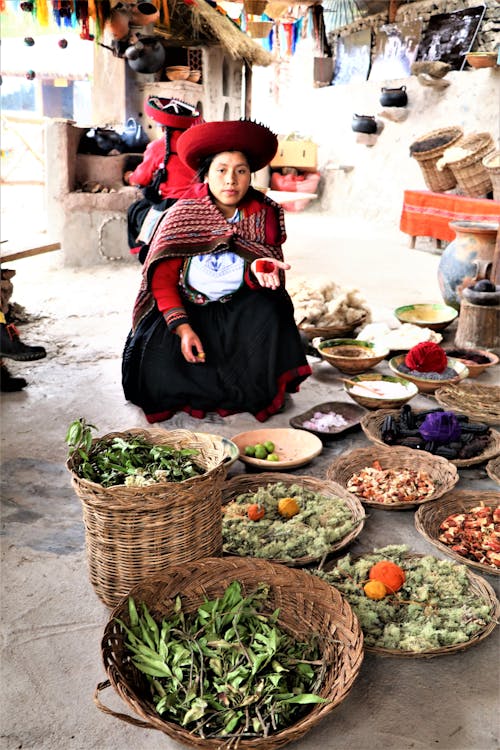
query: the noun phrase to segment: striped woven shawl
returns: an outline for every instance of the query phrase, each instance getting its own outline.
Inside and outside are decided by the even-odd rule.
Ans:
[[[230,224],[212,201],[206,183],[200,183],[193,186],[188,193],[168,210],[155,231],[143,270],[141,286],[135,304],[133,314],[133,330],[154,306],[154,299],[150,291],[152,272],[157,263],[167,258],[186,257],[230,249],[251,263],[256,258],[270,257],[283,261],[281,245],[286,239],[283,209],[259,191],[250,188],[239,208],[242,214],[242,220]]]

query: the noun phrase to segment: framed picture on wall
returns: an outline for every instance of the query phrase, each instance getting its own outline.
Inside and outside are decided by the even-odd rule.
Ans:
[[[415,61],[421,37],[422,25],[419,20],[411,23],[399,24],[390,24],[381,27],[375,38],[373,58],[369,79],[373,81],[385,81],[389,79],[405,78],[411,76],[411,65]]]
[[[445,62],[451,65],[452,70],[461,70],[465,63],[465,55],[471,48],[485,12],[485,6],[481,5],[453,12],[439,14],[431,17],[419,45],[417,60],[428,61],[438,61]]]
[[[335,64],[332,85],[344,84],[351,83],[355,81],[366,81],[370,70],[371,40],[371,31],[367,29],[341,37],[337,41],[335,55]]]

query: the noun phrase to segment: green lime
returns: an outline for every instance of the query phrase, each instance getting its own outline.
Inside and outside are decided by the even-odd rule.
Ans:
[[[255,446],[253,445],[247,445],[244,450],[245,455],[248,456],[252,457],[255,456]]]
[[[266,459],[268,453],[266,449],[263,444],[256,444],[255,447],[255,452],[254,454],[256,459]]]
[[[267,460],[276,462],[280,460],[278,455],[276,453],[272,452],[267,455]]]
[[[271,441],[265,441],[263,445],[268,453],[273,453],[275,449],[275,446],[273,442]]]

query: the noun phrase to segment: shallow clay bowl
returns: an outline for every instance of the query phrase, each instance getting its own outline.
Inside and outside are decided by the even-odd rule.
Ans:
[[[355,339],[341,338],[339,339],[328,339],[321,341],[317,348],[320,355],[327,362],[341,371],[350,374],[354,374],[366,371],[377,365],[386,357],[390,351],[386,348],[377,347],[374,343]]]
[[[361,406],[370,409],[385,409],[398,408],[409,401],[418,394],[419,390],[417,385],[401,377],[393,376],[387,376],[376,373],[370,373],[362,375],[351,377],[353,385],[349,383],[344,383],[344,388],[348,395]],[[407,391],[407,395],[392,397],[388,395],[385,396],[371,395],[367,389],[362,395],[353,391],[355,384],[364,384],[368,388],[372,385],[375,390],[378,382],[391,383],[397,383],[405,387]]]
[[[408,323],[438,331],[444,330],[458,315],[458,311],[450,306],[438,303],[421,303],[402,306],[395,309],[394,314],[401,323]]]
[[[469,65],[474,68],[493,67],[497,65],[497,52],[484,52],[472,52],[466,54],[466,59]]]
[[[315,406],[303,413],[291,418],[288,423],[295,428],[305,430],[323,439],[333,439],[349,431],[360,429],[360,423],[362,416],[366,413],[364,409],[354,404],[339,402],[325,402]],[[323,430],[305,426],[305,424],[314,417],[314,414],[319,413],[326,415],[333,412],[344,418],[346,424],[339,426],[333,426],[327,429]]]
[[[239,457],[241,461],[256,469],[270,471],[279,471],[302,466],[308,463],[315,457],[320,454],[323,448],[323,444],[319,437],[307,431],[290,428],[263,428],[239,433],[231,438],[238,448],[240,453]],[[269,461],[265,459],[259,459],[245,455],[245,446],[272,441],[275,446],[275,453],[279,456],[279,461]]]
[[[445,385],[456,384],[468,377],[469,372],[468,368],[464,363],[457,359],[452,358],[448,358],[448,366],[456,372],[456,377],[438,380],[433,380],[417,376],[404,372],[399,369],[400,365],[404,364],[406,355],[402,354],[394,357],[389,360],[389,367],[396,375],[409,381],[416,384],[420,392],[425,393],[434,393],[440,387]]]
[[[468,378],[476,378],[486,369],[499,363],[499,357],[495,354],[487,350],[479,349],[470,349],[454,348],[449,350],[445,350],[448,356],[457,359],[465,364],[469,371]],[[478,363],[468,358],[471,355],[480,355],[489,359],[489,362],[482,363]]]

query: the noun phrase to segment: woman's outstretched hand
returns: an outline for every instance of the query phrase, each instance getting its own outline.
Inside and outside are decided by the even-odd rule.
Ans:
[[[253,261],[250,268],[253,274],[256,278],[261,286],[268,288],[275,289],[280,286],[280,281],[279,270],[288,270],[292,267],[288,264],[278,260],[269,258],[261,258]]]
[[[181,345],[181,351],[186,361],[192,363],[204,363],[205,359],[205,354],[200,339],[188,323],[177,326],[176,332],[180,339]]]

